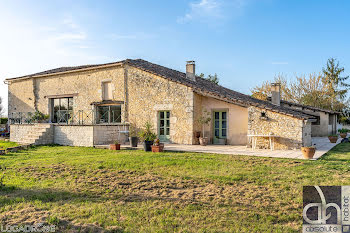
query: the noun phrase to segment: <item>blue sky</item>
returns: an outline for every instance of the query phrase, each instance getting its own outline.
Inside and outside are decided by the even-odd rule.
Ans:
[[[25,1],[3,0],[0,4],[0,80],[57,67],[110,62],[128,58],[140,58],[172,68],[184,71],[186,60],[195,60],[197,65],[197,73],[218,74],[221,84],[229,88],[248,94],[251,88],[267,80],[271,80],[277,73],[282,73],[291,78],[296,75],[319,72],[329,57],[336,57],[350,75],[350,48],[349,44],[350,32],[350,17],[348,13],[350,9],[350,2],[345,0],[310,0],[306,1],[290,0],[201,0],[187,1],[183,0],[169,1],[142,0],[115,1]],[[7,105],[7,87],[1,80],[0,93]]]

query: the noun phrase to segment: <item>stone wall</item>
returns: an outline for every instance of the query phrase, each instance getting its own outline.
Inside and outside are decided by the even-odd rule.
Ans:
[[[311,140],[311,127],[310,123],[305,123],[304,120],[295,118],[285,115],[262,109],[255,107],[248,107],[248,134],[256,135],[259,134],[264,135],[268,135],[272,133],[277,136],[280,136],[275,139],[275,149],[291,149],[300,148],[301,146],[310,144]],[[269,148],[269,138],[258,138],[257,145],[260,148]],[[268,119],[262,117],[262,113],[263,111]],[[248,144],[251,145],[251,142]]]
[[[9,117],[11,117],[11,113],[16,112],[33,112],[35,111],[34,104],[35,97],[34,96],[34,84],[32,79],[26,79],[24,80],[19,80],[14,82],[10,82],[8,86],[8,109]]]
[[[157,132],[158,126],[158,111],[170,111],[170,141],[175,143],[188,144],[193,144],[193,125],[194,121],[193,112],[193,102],[194,94],[191,88],[185,86],[132,67],[127,67],[127,83],[128,89],[127,98],[128,118],[129,122],[134,124],[138,128],[142,128],[148,120],[153,126],[154,131]]]
[[[54,128],[54,143],[59,145],[76,146],[81,146],[90,147],[94,145],[93,142],[94,142],[93,133],[93,126],[77,126],[71,125],[73,126],[65,125],[55,125]]]
[[[43,132],[39,139],[36,142],[36,144],[50,144],[54,143],[59,145],[74,146],[80,146],[91,147],[95,145],[105,145],[110,144],[117,140],[123,144],[127,141],[127,139],[124,133],[119,134],[118,131],[124,129],[123,126],[114,126],[92,125],[87,125],[83,126],[77,125],[54,125],[44,124],[49,126],[45,132]],[[11,125],[11,129],[10,140],[16,142],[20,143],[25,144],[27,139],[26,135],[37,134],[38,130],[38,124],[19,124],[17,125]]]
[[[26,135],[27,135],[33,130],[33,126],[35,125],[10,125],[10,141],[22,143],[25,139]]]
[[[102,145],[111,144],[117,141],[121,144],[125,144],[128,139],[127,138],[125,133],[119,133],[119,130],[124,131],[124,128],[123,126],[110,126],[97,125],[93,126],[93,140],[94,138],[93,144],[96,145]],[[127,128],[125,128],[125,129],[129,129]]]

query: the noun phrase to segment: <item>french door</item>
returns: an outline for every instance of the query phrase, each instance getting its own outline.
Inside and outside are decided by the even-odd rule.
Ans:
[[[227,112],[225,111],[214,111],[213,116],[214,114],[214,124],[213,129],[214,127],[213,143],[216,144],[222,144],[221,140],[227,138]]]
[[[160,111],[158,114],[158,136],[160,140],[164,142],[169,141],[170,137],[170,111]]]

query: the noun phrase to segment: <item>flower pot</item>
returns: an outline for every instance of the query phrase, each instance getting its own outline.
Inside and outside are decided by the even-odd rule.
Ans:
[[[198,131],[195,132],[195,137],[198,138],[200,137],[200,132]]]
[[[336,143],[338,139],[338,136],[328,136],[329,141],[332,143]]]
[[[341,138],[346,138],[347,137],[347,133],[340,133]]]
[[[138,145],[138,137],[129,137],[129,139],[131,147],[137,147]]]
[[[208,144],[208,138],[206,137],[201,137],[199,138],[200,144],[200,145],[205,146]]]
[[[120,150],[120,144],[110,144],[110,150]]]
[[[163,152],[164,150],[164,144],[159,144],[161,145],[154,145],[150,146],[152,147],[152,152]]]
[[[301,147],[301,150],[303,155],[305,159],[312,159],[315,153],[315,149],[316,151],[315,147]]]
[[[153,141],[144,141],[144,151],[152,151],[151,145],[152,146],[153,145]]]

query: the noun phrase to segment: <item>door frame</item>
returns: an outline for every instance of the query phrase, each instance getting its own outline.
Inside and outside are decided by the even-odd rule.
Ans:
[[[170,121],[171,117],[171,111],[169,110],[158,110],[157,113],[157,135],[161,142],[170,142],[171,123]],[[165,133],[165,138],[160,136],[160,113],[163,112],[166,114],[166,112],[169,112],[169,118],[164,118],[166,122],[167,119],[169,119],[169,135],[166,135]],[[166,132],[167,125],[165,121],[165,128],[164,127],[165,131],[163,132]]]
[[[215,112],[226,112],[226,140],[230,139],[229,138],[229,109],[227,108],[214,108],[216,109],[212,109],[212,115],[211,130],[212,144],[215,144]]]

